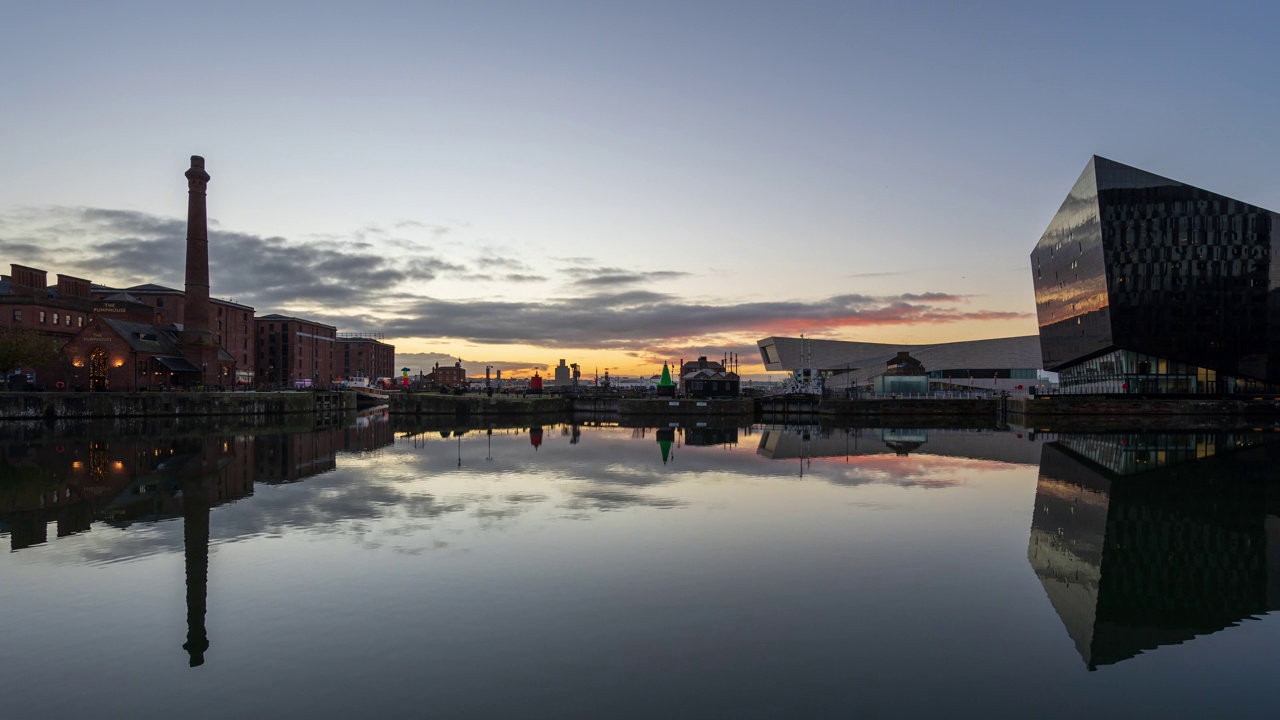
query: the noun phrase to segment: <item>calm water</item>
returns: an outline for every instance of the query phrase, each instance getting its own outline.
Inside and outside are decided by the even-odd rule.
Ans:
[[[350,427],[317,430],[5,426],[0,487],[0,691],[5,717],[255,718],[468,717],[1274,717],[1280,694],[1273,676],[1280,652],[1280,559],[1280,433],[1259,430],[1071,435],[1010,430],[648,427],[580,425],[460,430],[401,425],[376,415]]]

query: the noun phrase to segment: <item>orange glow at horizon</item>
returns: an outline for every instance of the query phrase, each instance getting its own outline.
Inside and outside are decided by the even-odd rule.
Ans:
[[[794,326],[775,321],[766,326],[773,329],[748,334],[733,332],[710,334],[697,337],[656,340],[635,348],[576,348],[521,344],[482,344],[464,340],[390,339],[399,354],[428,353],[460,358],[470,377],[483,377],[486,364],[503,363],[503,378],[528,378],[536,371],[544,377],[550,375],[560,359],[579,365],[583,379],[594,379],[597,371],[602,378],[607,368],[610,375],[643,376],[660,374],[664,360],[673,364],[695,359],[701,354],[718,361],[725,352],[737,352],[741,375],[768,375],[756,347],[756,341],[768,337],[805,337],[816,339],[915,345],[1030,335],[1038,333],[1035,315],[1031,313],[997,313],[997,319],[922,322],[870,325],[878,329],[874,334],[848,331],[859,326],[851,322],[839,327],[799,321]],[[431,369],[408,363],[414,374]]]

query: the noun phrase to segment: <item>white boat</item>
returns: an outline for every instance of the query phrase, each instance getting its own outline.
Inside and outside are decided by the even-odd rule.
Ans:
[[[371,384],[367,377],[359,376],[354,376],[346,379],[341,385],[344,389],[355,391],[358,406],[370,406],[388,403],[389,396],[386,390]]]

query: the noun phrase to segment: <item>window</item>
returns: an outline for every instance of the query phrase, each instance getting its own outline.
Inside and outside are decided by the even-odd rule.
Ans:
[[[20,322],[22,319],[22,310],[15,309],[12,314],[12,318],[14,322]]]
[[[84,325],[84,316],[79,316],[78,319],[78,327],[83,327]]]
[[[164,302],[163,298],[157,298],[156,301],[156,307],[164,307]]]
[[[54,312],[56,313],[52,313],[52,324],[55,326],[59,325],[60,321],[59,313]]]
[[[65,323],[64,323],[66,327],[71,327],[72,323],[72,317],[70,314],[66,314],[65,317]]]
[[[46,323],[46,312],[44,311],[40,311],[39,316],[39,322],[42,324]]]

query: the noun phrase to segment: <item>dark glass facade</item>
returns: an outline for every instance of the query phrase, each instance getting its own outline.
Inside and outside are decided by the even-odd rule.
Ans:
[[[1096,156],[1092,158],[1031,254],[1044,368],[1060,372],[1064,392],[1234,392],[1269,388],[1280,381],[1280,270],[1270,260],[1280,221],[1276,213]]]
[[[1274,469],[1280,458],[1280,444],[1274,434],[1206,432],[1194,434],[1142,434],[1070,436],[1043,445],[1028,551],[1029,562],[1087,666],[1092,670],[1223,629],[1280,608],[1280,531]]]

